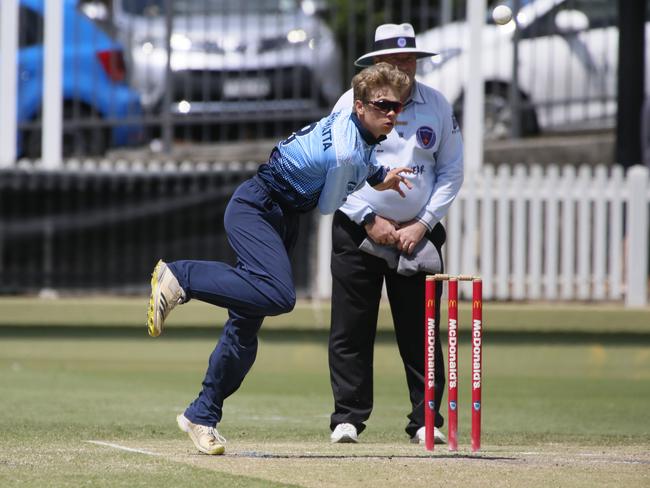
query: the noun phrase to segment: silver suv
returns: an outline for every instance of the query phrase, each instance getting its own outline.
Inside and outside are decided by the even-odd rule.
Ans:
[[[332,105],[341,92],[340,53],[332,33],[319,16],[314,1],[280,0],[113,0],[113,21],[119,38],[129,49],[133,86],[140,92],[143,106],[150,111],[164,109],[163,105],[167,75],[167,31],[171,22],[170,36],[171,112],[188,116],[201,115],[201,120],[218,121],[286,119],[289,113],[307,115]],[[172,12],[165,12],[165,5],[171,5]]]

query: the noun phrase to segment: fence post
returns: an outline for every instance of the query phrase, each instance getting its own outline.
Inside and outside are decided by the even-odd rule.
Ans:
[[[165,47],[167,55],[165,69],[165,82],[163,98],[162,120],[161,135],[164,153],[167,155],[171,154],[173,141],[173,135],[174,129],[171,110],[173,97],[172,92],[174,83],[171,65],[173,53],[172,51],[171,40],[173,33],[173,0],[164,0],[163,5],[165,13]]]
[[[649,228],[648,199],[649,190],[648,179],[649,168],[641,165],[634,165],[627,171],[627,178],[628,194],[626,209],[627,246],[626,259],[626,286],[625,303],[626,307],[641,307],[647,305],[648,261],[648,232]]]
[[[0,65],[0,107],[3,107],[0,111],[0,167],[9,167],[14,164],[17,153],[16,140],[17,118],[17,63],[6,61]],[[0,6],[0,58],[7,60],[17,60],[18,44],[18,19],[19,15],[18,0],[3,0]]]
[[[484,103],[484,77],[482,65],[482,43],[485,20],[485,13],[487,9],[487,0],[467,0],[467,14],[469,29],[469,50],[467,68],[467,81],[463,107],[464,160],[466,168],[479,169],[483,164]]]
[[[331,296],[332,279],[331,277],[330,262],[332,245],[331,236],[332,221],[333,219],[332,215],[321,215],[318,220],[317,247],[316,246],[317,253],[316,274],[315,279],[312,285],[312,293],[316,298],[325,299]]]
[[[44,51],[43,72],[44,80],[49,80],[42,86],[43,92],[41,150],[41,159],[44,167],[50,169],[60,168],[62,164],[63,86],[62,78],[63,74],[64,6],[57,0],[46,0],[44,18]]]

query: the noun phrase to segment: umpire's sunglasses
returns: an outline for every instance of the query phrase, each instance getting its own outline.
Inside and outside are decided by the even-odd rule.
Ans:
[[[387,114],[392,111],[396,114],[399,114],[403,109],[403,104],[398,101],[394,101],[383,99],[377,100],[370,100],[366,102],[371,105],[383,113]]]

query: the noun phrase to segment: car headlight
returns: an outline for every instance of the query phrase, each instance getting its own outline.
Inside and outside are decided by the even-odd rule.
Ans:
[[[307,33],[302,29],[293,29],[287,33],[286,39],[289,43],[294,44],[305,42],[307,39]]]
[[[139,37],[134,37],[132,43],[135,46],[139,46],[144,54],[150,54],[157,49],[165,49],[166,42],[164,38],[149,36],[145,36]],[[177,33],[173,33],[170,40],[170,44],[173,51],[190,51],[193,47],[193,43],[191,39],[184,34]]]
[[[275,50],[279,50],[285,48],[294,47],[306,44],[313,50],[316,45],[316,39],[308,34],[308,32],[300,28],[289,30],[286,35],[263,39],[260,41],[259,52],[265,52]]]
[[[153,53],[156,49],[160,49],[164,48],[164,40],[150,35],[138,35],[134,33],[133,37],[131,38],[129,44],[132,50],[138,50],[142,51],[142,53],[147,55]]]

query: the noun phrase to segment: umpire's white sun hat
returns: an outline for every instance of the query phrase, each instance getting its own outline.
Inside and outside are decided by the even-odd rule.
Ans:
[[[360,57],[355,61],[355,65],[362,67],[367,67],[374,63],[373,58],[377,56],[402,53],[415,53],[417,58],[428,57],[438,54],[426,51],[416,48],[416,43],[414,30],[412,25],[407,22],[402,24],[383,24],[377,27],[374,40],[373,51],[366,54]]]

